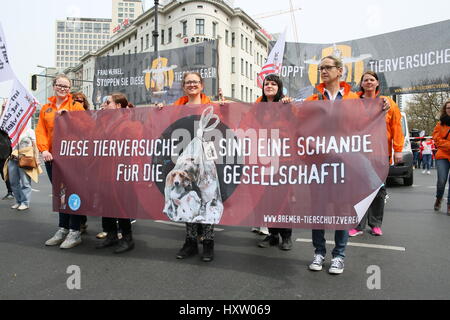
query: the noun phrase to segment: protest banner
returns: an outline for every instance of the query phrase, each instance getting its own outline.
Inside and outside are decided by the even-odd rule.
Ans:
[[[376,72],[379,77],[382,91],[384,95],[419,93],[434,91],[450,91],[450,28],[450,20],[371,37],[332,44],[287,43],[284,58],[281,76],[288,95],[299,100],[304,99],[313,93],[315,86],[319,84],[320,80],[318,65],[322,58],[329,55],[333,55],[342,59],[344,64],[344,72],[342,80],[350,83],[355,91],[359,90],[359,84],[362,74],[369,70]]]
[[[158,57],[152,52],[118,55],[118,56],[97,57],[95,66],[94,87],[92,102],[96,105],[100,105],[104,97],[115,92],[123,92],[136,105],[146,105],[156,103],[171,104],[184,94],[181,84],[184,73],[190,71],[199,72],[204,79],[204,92],[208,95],[217,95],[217,45],[215,41],[208,41],[200,44],[169,50],[160,51]]]
[[[20,135],[25,128],[28,122],[36,110],[38,103],[35,97],[21,84],[19,80],[15,79],[12,91],[6,107],[5,111],[0,119],[0,129],[7,133],[11,140],[11,146],[14,148],[19,141]]]
[[[15,77],[14,73],[11,68],[7,50],[6,41],[1,24],[0,22],[0,82],[6,81],[9,80],[16,78]]]
[[[278,103],[245,104],[237,103],[214,107],[209,126],[211,130],[199,126],[210,105],[201,106],[167,107],[160,111],[150,108],[145,108],[65,113],[56,119],[54,140],[53,211],[64,213],[127,218],[184,221],[205,222],[196,212],[180,211],[190,206],[183,203],[187,194],[196,191],[202,200],[205,193],[214,201],[198,205],[223,206],[223,212],[217,217],[216,224],[240,226],[261,226],[327,229],[350,229],[358,224],[387,176],[388,168],[385,117],[380,100],[354,100],[305,102],[289,105]],[[219,187],[213,183],[203,186],[194,179],[200,166],[195,157],[186,157],[179,162],[196,135],[203,137],[205,158],[214,159],[215,168],[203,172],[217,172]],[[184,188],[183,192],[172,188],[168,199],[164,189],[173,185],[169,173],[182,170],[177,179]],[[168,200],[173,200],[173,211],[167,210]]]

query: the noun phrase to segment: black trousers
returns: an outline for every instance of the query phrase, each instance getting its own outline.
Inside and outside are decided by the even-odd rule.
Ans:
[[[127,235],[131,235],[132,232],[131,227],[131,220],[129,219],[107,218],[103,217],[102,220],[102,227],[104,232],[109,233],[117,233],[118,231],[117,225],[119,225],[119,227],[123,236]]]
[[[269,233],[272,235],[282,235],[280,236],[284,239],[287,239],[291,237],[292,233],[292,229],[288,228],[269,228]]]
[[[0,160],[0,173],[3,180],[5,180],[4,178],[3,169],[4,165],[6,161],[7,160]],[[7,191],[8,193],[12,193],[12,190],[10,184],[9,179],[5,181],[7,189]]]
[[[362,231],[366,228],[367,222],[371,228],[380,227],[382,226],[383,218],[384,216],[385,200],[387,193],[386,188],[384,185],[380,190],[371,204],[368,210],[358,226],[357,229]]]

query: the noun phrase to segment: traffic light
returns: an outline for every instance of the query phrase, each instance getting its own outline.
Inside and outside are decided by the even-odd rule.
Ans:
[[[36,91],[37,89],[37,75],[32,75],[31,80],[31,87],[32,91]]]

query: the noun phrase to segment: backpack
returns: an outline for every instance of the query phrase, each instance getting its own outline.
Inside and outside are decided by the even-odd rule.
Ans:
[[[12,150],[11,145],[11,141],[7,133],[2,130],[0,130],[0,160],[3,161],[7,159],[11,154]]]

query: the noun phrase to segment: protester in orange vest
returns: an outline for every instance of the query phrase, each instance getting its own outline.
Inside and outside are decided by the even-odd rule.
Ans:
[[[38,148],[42,155],[50,181],[52,181],[52,168],[53,160],[52,149],[53,133],[55,118],[65,112],[78,111],[84,111],[83,105],[77,102],[74,103],[70,93],[71,81],[66,75],[58,75],[53,82],[53,88],[56,95],[48,99],[51,102],[43,106],[40,112],[38,124],[35,131],[37,144]],[[60,249],[67,249],[75,247],[81,243],[81,231],[80,233],[81,216],[59,213],[59,229],[52,238],[45,243],[48,246],[53,246],[60,245]]]
[[[385,101],[385,103],[390,105],[390,108],[386,114],[386,122],[388,145],[389,158],[391,161],[392,155],[392,148],[394,151],[394,163],[396,164],[401,162],[403,158],[402,152],[404,143],[404,137],[401,122],[401,115],[400,110],[396,103],[391,98],[380,96],[380,85],[377,74],[372,71],[366,71],[361,78],[360,87],[361,91],[357,94],[362,98],[371,98],[373,99],[379,97]],[[385,199],[387,194],[385,185],[384,184],[373,201],[366,214],[356,229],[351,229],[348,236],[352,237],[363,234],[367,221],[372,230],[372,234],[376,236],[380,236],[383,234],[381,229],[384,213]]]
[[[211,262],[214,257],[214,225],[210,225],[194,223],[186,223],[186,239],[183,246],[177,254],[177,259],[185,259],[198,253],[198,239],[199,237],[203,239],[203,253],[202,260],[205,262]],[[204,88],[204,81],[200,74],[196,72],[189,72],[184,74],[182,85],[184,91],[186,95],[177,100],[174,104],[176,106],[180,106],[189,104],[196,104],[198,105],[211,103],[211,100],[202,92]]]
[[[436,126],[433,132],[433,139],[437,148],[436,158],[437,176],[437,187],[436,200],[434,206],[434,211],[439,211],[441,206],[443,196],[444,196],[446,184],[448,179],[450,168],[450,100],[447,100],[444,104],[441,110],[440,121]],[[450,215],[450,190],[449,192],[447,202],[447,215]]]

